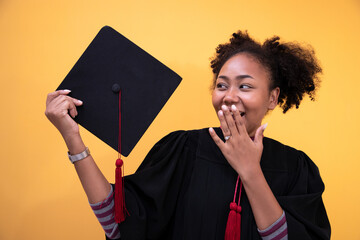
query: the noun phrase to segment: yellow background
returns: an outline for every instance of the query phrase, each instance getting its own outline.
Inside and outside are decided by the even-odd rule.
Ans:
[[[212,76],[208,61],[217,45],[228,40],[232,32],[238,29],[248,29],[251,35],[261,41],[275,34],[281,36],[284,40],[306,42],[313,46],[324,70],[322,86],[314,103],[306,99],[297,111],[293,110],[284,115],[277,109],[264,120],[270,124],[264,134],[306,152],[319,167],[327,189],[323,196],[332,227],[332,239],[360,239],[359,222],[360,213],[359,168],[359,124],[360,110],[358,102],[360,91],[360,4],[359,0],[327,1],[306,0],[302,1],[258,0],[216,1],[178,0],[108,1],[42,0],[0,0],[0,79],[1,83],[0,154],[0,239],[104,239],[103,232],[92,213],[73,168],[66,156],[67,149],[60,135],[44,115],[46,94],[56,88],[102,26],[110,25],[177,72],[183,77],[183,82],[163,109],[125,163],[127,175],[135,170],[151,146],[168,132],[179,129],[192,129],[218,125],[216,116],[211,105],[209,87]],[[109,180],[113,181],[116,152],[83,129],[81,131],[86,144]]]

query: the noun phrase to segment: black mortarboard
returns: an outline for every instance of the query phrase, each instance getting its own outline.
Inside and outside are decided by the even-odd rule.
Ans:
[[[78,107],[78,115],[74,120],[113,148],[118,151],[119,107],[119,96],[118,92],[121,88],[121,154],[127,156],[131,151],[182,80],[181,77],[142,49],[110,27],[105,26],[100,31],[65,78],[57,89],[71,89],[71,96],[84,102],[83,106]]]

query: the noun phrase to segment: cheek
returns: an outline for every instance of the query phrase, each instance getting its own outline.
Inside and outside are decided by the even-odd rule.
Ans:
[[[213,91],[212,96],[212,102],[213,106],[216,111],[220,109],[221,104],[222,100],[221,102],[221,97],[217,92]]]
[[[259,104],[258,100],[256,96],[252,95],[248,94],[250,95],[244,95],[241,97],[241,101],[244,106],[246,110],[251,111],[253,111],[257,109]]]
[[[249,114],[250,115],[254,117],[263,117],[267,111],[267,103],[264,99],[255,97],[253,96],[246,96],[248,97],[243,97],[243,102],[245,109]]]

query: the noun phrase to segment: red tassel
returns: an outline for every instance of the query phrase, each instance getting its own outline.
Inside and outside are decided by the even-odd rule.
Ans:
[[[242,184],[240,181],[240,189],[239,193],[238,204],[235,202],[238,185],[240,179],[238,175],[238,177],[235,189],[234,198],[233,202],[230,203],[230,211],[226,227],[225,236],[224,240],[240,240],[241,228],[241,210],[240,202],[242,186]]]
[[[230,212],[228,218],[225,235],[225,240],[236,240],[236,234],[235,234],[237,230],[237,215],[238,215],[236,211],[237,209],[237,205],[235,202],[231,202],[230,205]]]
[[[126,216],[126,212],[124,194],[124,184],[122,176],[122,168],[123,162],[120,158],[116,160],[115,182],[115,222],[120,223],[124,221]]]
[[[126,216],[127,210],[125,204],[124,184],[123,177],[123,170],[122,165],[123,167],[123,161],[121,158],[121,90],[120,88],[119,95],[119,123],[118,144],[118,159],[116,160],[115,181],[115,204],[114,208],[115,212],[115,221],[116,223],[120,223],[124,221]]]

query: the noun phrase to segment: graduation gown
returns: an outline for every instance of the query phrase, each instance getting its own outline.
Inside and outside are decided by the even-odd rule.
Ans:
[[[228,163],[206,129],[188,131],[179,131],[171,133],[154,145],[134,175],[126,176],[124,180],[126,206],[130,215],[119,226],[122,240],[153,239],[189,240],[193,239],[222,240],[224,237],[230,203],[233,198],[237,175]],[[317,167],[305,153],[265,137],[263,141],[264,146],[261,161],[261,168],[272,191],[285,212],[288,226],[288,239],[330,239],[330,224],[323,204],[322,197],[324,186]],[[243,188],[241,200],[242,211],[241,232],[241,240],[260,239],[252,211],[246,193]],[[220,137],[224,137],[219,129],[215,129]]]

